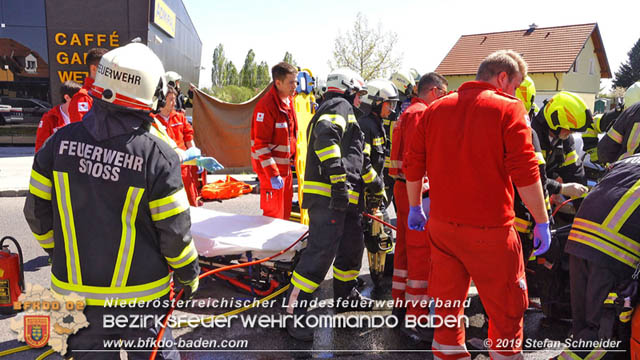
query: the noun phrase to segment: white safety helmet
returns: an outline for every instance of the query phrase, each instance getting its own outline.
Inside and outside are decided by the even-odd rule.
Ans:
[[[640,81],[638,81],[631,85],[626,91],[624,98],[624,102],[625,108],[628,108],[636,103],[640,102]]]
[[[323,78],[317,77],[319,78],[315,78],[314,95],[318,98],[323,96],[327,90],[327,83],[325,78]]]
[[[181,80],[181,75],[174,71],[167,71],[165,75],[166,79],[166,80],[168,83],[172,82],[174,83]]]
[[[361,76],[352,70],[347,68],[341,68],[335,70],[328,75],[326,84],[327,88],[327,92],[331,92],[348,95],[352,95],[358,93],[361,95],[365,95],[367,91],[364,81]]]
[[[410,73],[413,77],[416,84],[418,84],[420,80],[421,76],[419,72],[414,68],[411,68],[409,71]]]
[[[150,48],[140,43],[132,43],[116,48],[106,53],[99,62],[95,80],[90,93],[97,98],[109,103],[127,108],[148,111],[155,110],[159,99],[164,99],[167,89],[165,81],[165,72],[161,61]]]
[[[404,70],[406,71],[399,71],[392,74],[389,80],[395,85],[399,93],[407,97],[411,95],[415,86],[416,86],[416,82],[410,71]]]
[[[371,106],[381,105],[384,102],[390,102],[392,112],[396,107],[399,97],[398,90],[392,81],[383,79],[376,79],[367,83],[367,95],[362,98],[362,102]]]

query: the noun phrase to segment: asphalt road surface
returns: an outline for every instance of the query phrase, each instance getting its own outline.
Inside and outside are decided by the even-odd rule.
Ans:
[[[414,345],[408,342],[404,336],[396,330],[384,327],[343,328],[335,329],[326,327],[318,329],[313,343],[303,343],[291,339],[283,329],[256,326],[244,327],[240,320],[212,328],[179,329],[174,331],[174,336],[185,343],[189,340],[208,339],[217,341],[217,349],[204,351],[181,351],[182,359],[283,359],[296,358],[387,359],[432,359],[428,345]],[[20,241],[24,253],[26,282],[49,286],[50,269],[44,251],[40,249],[30,232],[22,214],[24,198],[0,198],[0,236],[11,235]],[[570,323],[545,320],[541,312],[532,308],[525,314],[525,341],[548,339],[562,341],[566,339]],[[488,354],[481,347],[487,333],[487,323],[477,296],[472,295],[472,305],[465,311],[471,322],[467,330],[468,348],[472,351],[473,357],[479,359],[488,358]],[[249,194],[238,198],[220,202],[207,202],[204,207],[237,214],[260,215],[258,195]],[[253,299],[248,295],[237,291],[220,280],[206,279],[201,282],[197,299]],[[367,260],[363,259],[362,273],[365,283],[362,293],[375,299],[390,299],[390,278],[385,278],[382,291],[374,291],[367,266]],[[23,345],[16,340],[16,335],[9,328],[11,316],[1,316],[0,321],[0,351]],[[272,307],[249,310],[241,314],[246,317],[261,315],[276,316],[282,312],[280,297]],[[525,354],[526,359],[545,359],[558,354],[559,350],[544,351],[526,349]],[[204,309],[192,309],[177,314],[219,314],[233,309],[210,306]],[[318,295],[320,299],[331,299],[331,270],[321,286]],[[39,349],[8,356],[7,359],[34,359],[45,350]],[[332,315],[334,310],[319,306],[310,313],[318,315]],[[372,313],[382,317],[390,314],[390,309],[384,309]],[[234,349],[220,347],[224,340]],[[61,359],[56,353],[47,359]],[[347,313],[356,316],[364,313]]]

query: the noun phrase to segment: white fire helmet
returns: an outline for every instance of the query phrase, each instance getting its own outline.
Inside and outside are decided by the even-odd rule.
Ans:
[[[399,92],[401,94],[405,96],[410,96],[413,90],[416,85],[416,83],[412,75],[409,71],[398,71],[391,75],[390,80],[395,85]]]
[[[109,103],[127,108],[148,111],[155,110],[159,99],[164,99],[167,89],[163,64],[151,49],[140,43],[131,43],[124,46],[111,50],[104,55],[99,63],[94,84],[91,89],[91,94],[97,98]]]
[[[362,98],[362,102],[369,105],[374,106],[386,101],[391,103],[391,109],[395,109],[397,102],[399,99],[398,91],[395,85],[390,80],[380,79],[376,79],[367,83],[367,88],[368,94]]]
[[[365,95],[367,92],[364,81],[361,76],[352,70],[347,68],[340,68],[332,72],[328,75],[326,84],[327,88],[327,92],[332,92],[349,95],[357,92],[361,95]]]
[[[640,102],[640,81],[638,81],[630,86],[626,91],[624,98],[624,102],[625,108],[628,108],[638,102]]]

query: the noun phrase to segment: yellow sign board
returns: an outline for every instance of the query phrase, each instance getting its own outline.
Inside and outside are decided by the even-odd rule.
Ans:
[[[166,3],[162,0],[155,0],[155,4],[153,22],[157,25],[168,34],[172,37],[175,37],[176,21],[176,15]]]

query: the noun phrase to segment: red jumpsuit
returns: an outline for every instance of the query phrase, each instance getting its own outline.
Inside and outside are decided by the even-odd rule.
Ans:
[[[167,134],[175,141],[177,146],[183,150],[187,149],[186,144],[193,140],[193,129],[182,112],[178,112],[173,109],[168,118],[165,119],[161,114],[155,114],[154,117],[160,121],[166,128]],[[183,182],[188,199],[191,206],[199,206],[197,198],[199,194],[198,178],[199,176],[197,166],[189,165],[181,165],[181,169]]]
[[[288,104],[281,100],[274,85],[267,94],[259,101],[254,110],[251,125],[251,152],[253,169],[257,173],[260,183],[260,206],[263,211],[263,215],[284,219],[289,219],[292,205],[293,189],[291,165],[295,159],[296,147],[297,121],[292,97],[288,97]],[[280,175],[284,181],[284,187],[278,190],[272,188],[270,178]]]
[[[411,136],[416,130],[419,121],[427,107],[427,103],[422,99],[415,97],[411,101],[411,105],[403,112],[396,124],[393,133],[389,174],[395,179],[394,192],[397,208],[397,231],[394,258],[394,269],[392,283],[392,296],[395,303],[399,300],[407,300],[407,315],[419,317],[428,314],[429,310],[427,306],[418,306],[410,300],[423,301],[428,301],[427,291],[430,262],[430,251],[426,233],[408,229],[407,223],[409,210],[409,205],[406,187],[406,180],[402,168],[402,162],[408,149]]]
[[[425,112],[412,139],[409,152],[402,166],[408,181],[420,181],[426,171],[429,175],[431,205],[428,231],[431,244],[431,271],[429,279],[429,295],[436,299],[436,317],[444,320],[465,320],[461,302],[466,299],[472,277],[489,318],[490,355],[493,359],[522,358],[523,317],[528,301],[521,245],[514,227],[514,187],[528,186],[539,181],[538,165],[531,140],[531,131],[526,122],[526,111],[517,98],[505,94],[486,82],[472,81],[463,84],[457,92],[435,101]],[[466,348],[464,322],[458,326],[442,325],[436,328],[432,345],[435,357],[446,359],[471,358]],[[453,301],[444,306],[446,300]]]
[[[37,130],[35,144],[35,150],[37,153],[47,139],[52,135],[60,128],[70,123],[69,116],[63,113],[61,107],[63,106],[61,105],[54,107],[42,116],[42,117]]]
[[[68,110],[71,123],[81,121],[83,116],[92,108],[93,99],[88,93],[95,80],[86,76],[83,87],[73,96],[70,102]]]

